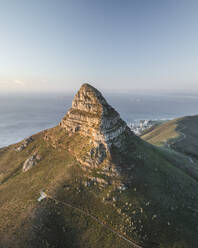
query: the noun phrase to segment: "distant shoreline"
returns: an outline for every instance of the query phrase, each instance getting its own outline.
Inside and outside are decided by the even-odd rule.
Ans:
[[[21,96],[17,95],[8,95],[0,98],[0,147],[4,147],[17,142],[38,132],[57,125],[62,118],[71,106],[73,95],[61,94],[55,94],[25,95]],[[198,98],[194,98],[178,97],[174,98],[169,96],[165,97],[139,94],[134,94],[132,95],[119,93],[121,94],[105,94],[107,100],[120,114],[122,119],[128,123],[138,122],[141,120],[150,120],[154,121],[163,120],[168,120],[188,115],[196,115],[198,107]]]

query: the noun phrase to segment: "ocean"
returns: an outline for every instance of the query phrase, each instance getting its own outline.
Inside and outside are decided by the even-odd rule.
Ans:
[[[11,94],[7,95],[0,95],[0,148],[10,144],[15,143],[31,135],[40,131],[57,125],[70,107],[74,95],[70,94],[66,95],[62,94],[46,94],[18,95]],[[129,123],[141,120],[149,120],[172,119],[178,117],[189,115],[194,115],[198,113],[198,95],[184,95],[178,94],[162,95],[154,94],[156,95],[148,94],[110,94],[106,93],[105,96],[107,100],[120,114],[123,119],[128,123]]]

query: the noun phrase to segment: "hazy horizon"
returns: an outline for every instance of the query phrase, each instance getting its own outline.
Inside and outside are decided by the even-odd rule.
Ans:
[[[46,94],[42,93],[30,94],[17,94],[4,95],[0,94],[0,134],[1,132],[0,141],[0,147],[2,147],[16,142],[45,129],[52,127],[58,124],[71,106],[74,93],[69,94],[59,93],[58,94],[54,93]],[[116,109],[124,120],[128,123],[144,119],[150,119],[154,120],[165,119],[170,119],[187,115],[197,115],[198,103],[198,95],[192,96],[184,95],[159,95],[131,94],[115,94],[104,92],[102,92],[107,101]]]
[[[112,88],[110,89],[102,87],[93,83],[89,83],[93,86],[99,90],[103,95],[107,94],[118,95],[137,95],[154,96],[179,96],[198,97],[198,90],[192,89],[149,89],[143,88],[145,89],[135,88],[134,89],[126,88],[116,89]],[[38,89],[39,90],[15,90],[6,90],[0,91],[0,96],[17,96],[22,95],[20,96],[38,95],[42,94],[43,96],[46,95],[57,95],[55,96],[62,95],[75,95],[80,88],[82,84],[79,84],[79,86],[75,86],[71,89],[62,89],[57,87],[56,90],[51,91],[53,90],[46,89],[42,91]]]

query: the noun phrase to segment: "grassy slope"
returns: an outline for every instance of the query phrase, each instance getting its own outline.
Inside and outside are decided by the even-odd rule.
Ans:
[[[198,128],[197,130],[198,124],[198,116],[191,116],[181,119],[181,120],[179,124],[182,128],[183,125],[183,129],[182,132],[185,136],[185,139],[184,139],[180,142],[174,144],[173,147],[175,149],[190,156],[192,156],[192,158],[198,159]]]
[[[150,143],[157,146],[166,146],[166,144],[170,144],[173,149],[177,151],[192,157],[192,158],[197,159],[198,159],[198,128],[197,130],[198,122],[198,116],[189,116],[173,120],[166,123],[158,126],[149,131],[144,135],[141,138]]]
[[[178,167],[184,171],[193,178],[198,181],[198,132],[197,128],[198,124],[198,116],[189,116],[181,118],[175,119],[155,127],[147,131],[148,132],[140,137],[153,145],[160,147],[163,151],[163,156],[167,159],[172,163],[176,163]]]
[[[179,119],[175,119],[164,123],[160,125],[154,126],[156,127],[149,129],[151,130],[147,130],[147,134],[146,132],[141,138],[150,143],[154,145],[161,146],[165,145],[169,140],[175,139],[179,137],[180,135],[177,131]]]
[[[133,179],[126,191],[120,192],[111,185],[101,188],[96,184],[85,188],[84,183],[86,176],[72,155],[73,150],[80,150],[78,155],[83,156],[90,148],[86,140],[77,136],[70,139],[58,126],[48,131],[42,132],[34,136],[34,140],[23,152],[15,152],[12,146],[0,150],[0,171],[1,175],[0,196],[0,247],[6,247],[5,243],[12,247],[96,247],[131,247],[127,243],[89,218],[77,212],[51,200],[45,200],[41,203],[37,202],[39,191],[43,189],[57,199],[71,203],[75,206],[83,208],[107,223],[115,229],[129,237],[145,247],[176,248],[190,248],[197,247],[198,240],[197,231],[198,216],[194,209],[198,203],[198,198],[194,189],[197,188],[197,182],[177,166],[177,161],[167,159],[163,151],[160,151],[138,139],[134,139],[136,149],[129,154],[129,158],[133,158],[135,166],[132,170]],[[38,152],[42,159],[36,166],[26,173],[22,173],[21,168],[24,161],[34,150]],[[42,138],[47,135],[47,142]],[[116,197],[116,203],[112,200]],[[106,197],[105,202],[102,200]]]

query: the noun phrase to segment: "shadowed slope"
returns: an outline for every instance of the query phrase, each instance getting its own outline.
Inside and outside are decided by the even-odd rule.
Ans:
[[[32,136],[32,141],[20,150],[24,141],[0,150],[0,173],[1,177],[0,194],[0,246],[4,248],[11,247],[17,248],[26,247],[50,247],[109,248],[113,247],[118,248],[133,247],[117,235],[87,216],[75,210],[75,206],[96,217],[103,223],[107,223],[111,228],[142,247],[158,248],[196,248],[198,241],[197,231],[198,215],[196,208],[198,203],[197,188],[198,184],[193,178],[177,167],[176,161],[166,159],[164,151],[159,151],[154,147],[135,136],[120,118],[118,113],[111,107],[107,103],[99,92],[88,84],[82,86],[74,99],[71,109],[58,126],[44,131]],[[37,154],[40,158],[29,171],[23,172],[22,168],[25,161],[33,154]],[[42,189],[52,198],[38,202],[39,193]],[[67,203],[74,208],[68,208]]]

